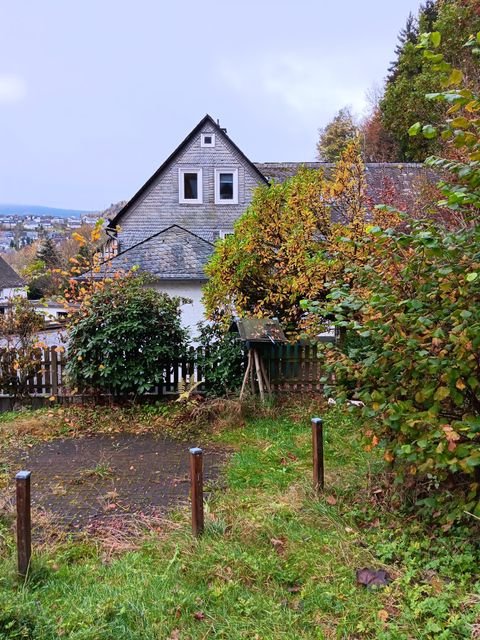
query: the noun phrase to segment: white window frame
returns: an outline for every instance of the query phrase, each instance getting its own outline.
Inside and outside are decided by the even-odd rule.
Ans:
[[[183,167],[178,169],[179,193],[179,204],[203,204],[203,172],[201,168],[195,167]],[[197,199],[185,198],[184,191],[184,173],[197,173]]]
[[[207,148],[211,148],[215,147],[215,133],[210,133],[206,132],[201,134],[201,147]],[[211,138],[211,142],[209,143],[205,141],[206,136]]]
[[[233,235],[234,235],[234,231],[232,230],[219,230],[219,238],[223,240],[228,236]]]
[[[215,169],[215,204],[220,205],[225,205],[238,204],[238,168],[233,168],[226,167],[222,168]],[[233,198],[230,200],[220,199],[220,173],[233,173]]]

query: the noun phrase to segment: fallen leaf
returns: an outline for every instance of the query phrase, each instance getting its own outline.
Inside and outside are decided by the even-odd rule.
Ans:
[[[389,451],[386,451],[384,455],[384,459],[388,462],[390,463],[393,462],[394,458],[393,454]]]
[[[382,622],[386,622],[387,621],[389,617],[389,613],[385,609],[381,609],[383,610],[378,611],[377,616]]]
[[[337,500],[334,496],[330,495],[326,497],[326,502],[330,505],[335,505],[337,504]]]
[[[270,541],[273,546],[275,550],[279,555],[283,555],[285,552],[285,541],[281,539],[272,538]]]
[[[204,620],[206,616],[205,615],[202,611],[198,611],[194,613],[194,618],[199,621]]]
[[[357,584],[362,585],[368,588],[380,587],[387,586],[392,580],[391,576],[384,570],[376,570],[368,568],[363,568],[356,571]]]

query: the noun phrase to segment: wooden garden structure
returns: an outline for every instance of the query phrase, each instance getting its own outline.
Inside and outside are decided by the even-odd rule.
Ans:
[[[257,385],[262,402],[265,402],[265,393],[272,394],[272,389],[265,365],[262,355],[262,349],[266,345],[270,346],[287,343],[284,332],[277,319],[240,318],[234,321],[230,329],[231,331],[238,332],[240,338],[245,344],[248,356],[247,363],[241,389],[240,400],[242,400],[248,383],[253,394],[255,394]]]

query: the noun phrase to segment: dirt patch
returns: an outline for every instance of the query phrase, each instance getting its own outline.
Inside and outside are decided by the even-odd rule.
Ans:
[[[11,468],[31,470],[32,474],[32,506],[46,510],[68,528],[82,529],[97,521],[125,514],[157,512],[187,501],[189,492],[189,445],[171,439],[150,435],[117,434],[113,436],[98,435],[76,439],[57,440],[37,445],[14,456]],[[209,445],[204,450],[204,475],[206,492],[218,478],[220,470],[228,455],[226,451]],[[7,490],[13,496],[13,483]]]

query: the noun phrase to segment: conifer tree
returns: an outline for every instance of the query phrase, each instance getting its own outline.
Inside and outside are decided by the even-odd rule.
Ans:
[[[46,267],[51,268],[56,268],[60,266],[61,260],[57,250],[54,242],[51,238],[47,236],[40,244],[37,251],[37,258],[43,262]]]
[[[320,161],[335,162],[339,159],[343,151],[346,147],[358,134],[358,130],[349,107],[344,107],[340,109],[331,122],[326,125],[324,129],[319,129],[319,140],[317,144],[317,156]]]

